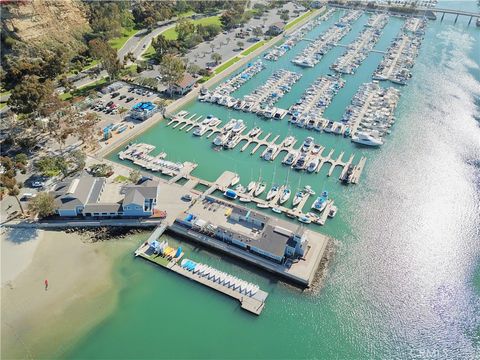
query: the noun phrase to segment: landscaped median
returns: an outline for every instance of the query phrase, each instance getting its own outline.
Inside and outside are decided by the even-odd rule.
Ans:
[[[310,14],[316,10],[309,10],[309,11],[293,20],[286,25],[285,25],[284,29],[287,30],[295,25],[310,15],[312,15]]]

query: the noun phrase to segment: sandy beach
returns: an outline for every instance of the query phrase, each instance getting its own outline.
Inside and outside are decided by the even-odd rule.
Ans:
[[[112,268],[115,260],[132,249],[132,244],[123,239],[92,243],[88,243],[79,234],[50,231],[37,231],[27,235],[31,238],[19,243],[13,243],[13,239],[18,239],[18,234],[4,231],[1,235],[2,254],[1,331],[1,358],[42,358],[62,355],[75,340],[108,315],[115,307],[118,289],[113,283]],[[44,282],[47,278],[49,285],[46,291]]]

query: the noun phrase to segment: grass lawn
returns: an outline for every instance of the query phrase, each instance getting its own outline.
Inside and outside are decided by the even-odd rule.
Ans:
[[[0,110],[4,108],[7,104],[6,102],[0,102]]]
[[[285,25],[284,29],[286,30],[290,28],[310,15],[314,10],[311,10],[290,22],[286,25]]]
[[[262,46],[268,41],[265,40],[261,40],[263,41],[258,42],[255,44],[251,46],[245,50],[240,54],[243,56],[245,56],[251,53]]]
[[[198,24],[205,25],[216,24],[221,25],[220,18],[219,14],[214,16],[208,17],[192,20],[192,23],[196,25],[200,25]],[[167,29],[160,34],[164,35],[167,40],[176,40],[178,35],[176,31],[175,30],[175,26],[172,27],[168,29]]]
[[[226,62],[222,64],[214,70],[214,73],[217,74],[221,73],[223,71],[241,59],[237,55]]]
[[[130,182],[129,178],[125,176],[121,175],[119,175],[112,181],[119,183],[121,183]]]
[[[59,96],[61,100],[65,100],[63,101],[69,100],[75,96],[79,96],[83,95],[91,90],[102,86],[107,82],[107,78],[103,78],[93,82],[95,83],[88,84],[77,89],[71,93],[70,92],[62,94]]]
[[[127,41],[130,38],[136,33],[140,30],[134,29],[123,29],[122,34],[120,37],[109,40],[109,43],[114,49],[118,50],[123,47],[123,46]]]

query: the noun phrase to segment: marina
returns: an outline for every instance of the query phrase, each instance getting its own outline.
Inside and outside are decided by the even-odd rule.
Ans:
[[[385,27],[388,21],[388,15],[381,13],[383,14],[376,14],[372,15],[365,26],[365,28],[354,42],[348,45],[346,52],[333,63],[330,67],[333,70],[339,73],[346,74],[353,74],[376,44],[381,34],[381,30]]]
[[[241,134],[247,129],[242,125],[242,129],[234,133],[231,120],[228,124],[222,127],[218,126],[212,127],[207,137],[217,134],[213,142],[212,146],[227,149],[233,149],[242,142],[246,142],[239,151],[243,152],[252,144],[256,144],[249,154],[254,155],[263,145],[265,148],[259,156],[268,161],[274,161],[282,152],[286,152],[283,163],[290,166],[296,170],[307,170],[311,161],[315,165],[306,173],[318,173],[324,164],[329,163],[331,164],[328,176],[330,176],[337,165],[344,169],[350,165],[356,155],[351,155],[350,159],[345,163],[343,159],[343,151],[336,159],[332,159],[333,149],[325,156],[323,155],[325,147],[314,143],[313,138],[308,137],[300,147],[296,148],[294,147],[297,143],[297,139],[291,136],[287,137],[278,144],[279,135],[275,136],[271,139],[272,134],[268,133],[262,138],[260,138],[263,132],[258,128],[251,129],[246,135]],[[172,118],[167,125],[168,126],[190,129],[196,124],[195,119],[197,115],[192,115],[188,116],[188,113],[182,112]],[[357,184],[359,180],[359,173],[352,182]],[[291,161],[285,161],[291,155],[293,157]]]
[[[381,62],[372,76],[373,79],[382,81],[389,80],[395,84],[404,85],[411,76],[411,70],[418,55],[421,44],[423,38],[426,19],[408,19],[399,35],[393,40],[391,45]]]
[[[359,18],[362,14],[362,12],[358,10],[349,10],[341,19],[322,34],[318,39],[312,40],[310,45],[300,54],[295,57],[292,61],[295,65],[302,67],[314,67],[322,59],[323,55],[329,51],[333,47],[335,43],[339,42],[351,29],[350,24]]]

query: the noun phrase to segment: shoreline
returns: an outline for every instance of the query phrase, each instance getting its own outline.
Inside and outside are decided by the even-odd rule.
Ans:
[[[34,239],[39,242],[26,268],[10,279],[8,284],[2,286],[1,322],[2,334],[1,358],[33,358],[61,356],[78,341],[81,337],[115,310],[121,286],[115,284],[113,271],[116,261],[131,250],[131,242],[117,239],[96,242],[86,241],[86,237],[76,233],[67,233],[55,231],[42,231],[43,235]],[[47,291],[43,285],[46,278],[50,284]],[[21,260],[22,256],[17,254],[16,258]],[[2,233],[2,245],[5,240]]]

